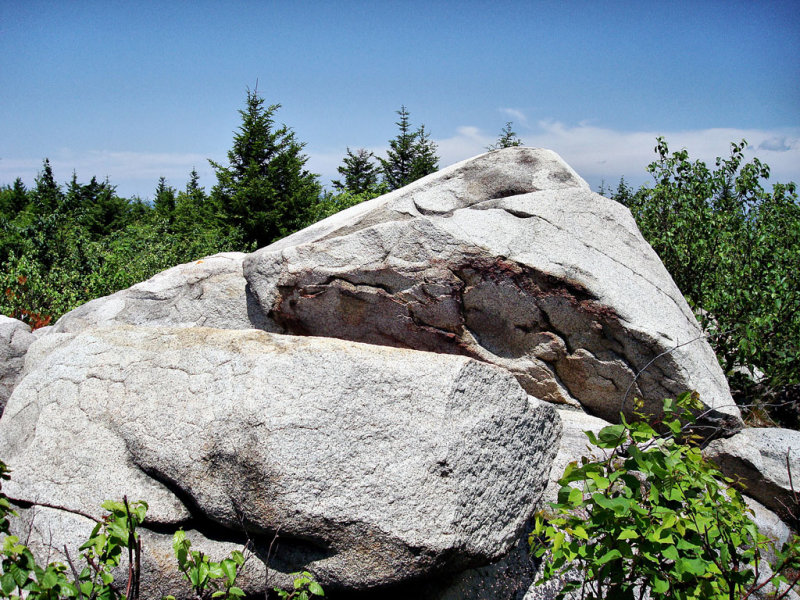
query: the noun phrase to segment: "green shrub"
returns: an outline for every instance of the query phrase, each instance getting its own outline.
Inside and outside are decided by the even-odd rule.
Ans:
[[[306,571],[294,573],[294,589],[290,591],[281,590],[277,588],[274,588],[281,600],[309,600],[314,596],[324,596],[324,592],[321,586],[314,579],[312,574]]]
[[[759,533],[742,498],[719,471],[701,456],[700,449],[685,443],[684,433],[694,420],[693,412],[702,407],[696,395],[688,393],[664,402],[664,415],[659,423],[649,424],[644,415],[629,424],[621,414],[621,423],[603,428],[597,435],[586,431],[591,443],[606,455],[594,460],[585,457],[568,465],[558,484],[562,485],[551,513],[538,513],[530,540],[532,552],[546,559],[540,584],[557,576],[566,582],[557,598],[563,598],[571,591],[580,590],[587,599],[615,598],[620,600],[640,598],[643,590],[649,590],[653,599],[714,600],[748,598],[759,588],[787,583],[786,572],[800,567],[800,541],[796,537],[779,551],[771,573],[761,572],[761,560],[772,542]],[[658,434],[655,427],[668,433]]]
[[[137,502],[130,506],[126,499],[123,503],[108,501],[102,504],[109,513],[92,531],[89,538],[80,548],[85,565],[79,573],[73,561],[69,558],[70,572],[64,564],[55,562],[42,566],[38,565],[30,549],[19,541],[18,536],[6,535],[0,553],[0,598],[38,600],[55,600],[65,598],[81,598],[105,600],[114,600],[124,598],[138,598],[139,572],[133,566],[139,564],[140,542],[136,529],[143,520],[147,509],[146,502]],[[110,570],[122,563],[123,549],[128,549],[129,579],[124,592],[116,586]],[[0,499],[0,532],[8,534],[7,516],[15,514],[3,495]],[[5,464],[0,463],[3,479],[7,479]]]
[[[208,556],[201,552],[191,550],[191,541],[187,539],[184,530],[179,530],[174,534],[173,545],[179,569],[191,586],[194,597],[200,600],[215,598],[226,600],[244,597],[244,592],[235,585],[239,571],[245,562],[244,554],[240,551],[233,551],[230,556],[219,562],[211,561]],[[167,596],[164,600],[175,600],[174,596]]]
[[[9,516],[17,516],[8,499],[2,492],[2,481],[9,479],[7,466],[0,460],[0,535],[4,536],[0,548],[0,597],[12,600],[61,600],[71,598],[91,600],[139,600],[141,541],[136,529],[143,523],[148,505],[142,501],[129,504],[126,497],[123,502],[107,501],[101,506],[109,512],[93,529],[88,540],[79,547],[84,566],[79,573],[72,558],[67,555],[69,567],[57,561],[40,567],[28,547],[21,543],[17,536],[9,535]],[[235,551],[221,561],[215,562],[202,552],[194,550],[182,529],[174,534],[173,546],[179,570],[191,587],[192,597],[198,600],[233,600],[244,597],[244,592],[235,583],[246,560],[243,552]],[[294,573],[294,589],[290,591],[274,589],[283,600],[307,600],[312,596],[324,596],[324,591],[309,572]],[[123,590],[114,579],[111,570],[120,565],[126,553],[128,561],[128,580]],[[166,596],[164,600],[175,600],[173,596]]]

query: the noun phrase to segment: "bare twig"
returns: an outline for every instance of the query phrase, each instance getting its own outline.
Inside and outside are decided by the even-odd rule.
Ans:
[[[75,586],[77,590],[79,600],[83,600],[83,595],[80,584],[79,577],[76,567],[75,567],[68,551],[67,545],[65,543],[64,548],[64,553],[67,561],[71,569],[75,579]]]
[[[123,501],[126,512],[126,517],[128,529],[128,557],[129,561],[128,570],[128,580],[125,592],[125,598],[131,598],[130,593],[134,583],[134,562],[133,557],[135,538],[133,531],[132,520],[127,495],[123,495]]]
[[[270,575],[269,564],[272,554],[273,547],[276,543],[278,539],[279,535],[279,530],[275,532],[267,551],[266,560],[264,561],[265,567],[265,600],[268,600],[270,587],[269,586]],[[277,553],[277,547],[276,550]]]
[[[678,344],[672,348],[665,351],[652,358],[643,368],[638,371],[627,388],[625,394],[621,400],[619,407],[619,412],[622,412],[630,392],[632,388],[640,376],[642,374],[658,359],[673,352],[679,348],[694,342],[708,337],[708,334],[704,333],[696,337],[685,342]]]

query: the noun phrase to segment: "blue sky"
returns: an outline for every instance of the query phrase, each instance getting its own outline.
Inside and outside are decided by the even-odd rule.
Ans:
[[[248,87],[256,86],[269,104],[281,103],[276,119],[290,126],[306,145],[310,168],[326,183],[333,179],[347,147],[365,147],[381,155],[396,132],[397,109],[404,103],[415,127],[423,123],[439,146],[442,167],[479,153],[494,140],[507,120],[527,145],[553,148],[596,189],[601,180],[615,184],[622,174],[635,185],[646,181],[656,136],[664,135],[672,148],[686,147],[692,156],[710,161],[728,152],[730,142],[748,139],[750,154],[771,165],[775,181],[800,181],[800,7],[797,2],[430,2],[135,2],[48,2],[0,0],[0,184],[10,184],[18,176],[31,185],[45,157],[50,157],[58,181],[109,177],[122,196],[152,197],[159,175],[181,189],[195,166],[207,191],[216,181],[207,159],[225,161]]]

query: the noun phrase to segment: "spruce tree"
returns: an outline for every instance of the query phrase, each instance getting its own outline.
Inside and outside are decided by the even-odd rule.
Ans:
[[[513,130],[512,125],[514,123],[509,121],[501,131],[496,143],[487,147],[487,150],[492,150],[519,146],[524,145],[522,141]]]
[[[43,164],[43,169],[38,175],[35,180],[35,186],[32,192],[32,197],[35,211],[39,214],[44,215],[49,215],[56,211],[61,203],[63,198],[63,194],[60,187],[55,181],[49,159],[45,158]]]
[[[130,221],[129,205],[127,200],[116,195],[116,187],[109,182],[108,178],[99,183],[94,175],[88,184],[80,186],[80,201],[79,218],[93,238],[98,239],[113,232],[124,228]]]
[[[163,219],[170,223],[173,221],[176,207],[176,190],[172,187],[167,185],[165,177],[159,178],[155,194],[153,206],[159,218]]]
[[[302,152],[304,145],[296,140],[294,132],[285,125],[276,128],[273,117],[280,104],[265,106],[264,100],[257,92],[247,89],[246,109],[239,111],[243,121],[234,137],[233,147],[228,153],[229,167],[210,161],[217,174],[217,182],[212,191],[213,199],[232,225],[240,229],[246,242],[261,247],[301,228],[307,219],[321,192],[316,176],[304,168],[308,158]]]
[[[431,139],[423,124],[417,131],[412,131],[408,111],[404,105],[397,113],[401,119],[396,123],[399,128],[398,136],[389,142],[390,146],[386,159],[380,159],[385,183],[389,190],[397,189],[438,170],[437,146]]]
[[[414,155],[412,160],[411,177],[411,182],[437,171],[439,158],[437,154],[437,146],[431,139],[425,128],[422,124],[416,133],[416,140],[414,146]]]
[[[401,119],[396,123],[399,129],[398,135],[389,142],[390,146],[386,159],[380,159],[385,181],[390,190],[397,189],[406,185],[412,181],[412,169],[415,153],[416,132],[412,132],[409,119],[409,113],[404,105],[397,112]]]
[[[343,165],[337,168],[338,172],[343,176],[343,181],[337,180],[332,182],[333,187],[342,192],[346,191],[356,194],[372,193],[378,187],[379,172],[378,168],[372,161],[374,154],[362,148],[353,153],[348,146],[346,155],[343,161]]]
[[[13,219],[16,215],[22,212],[27,207],[28,201],[28,192],[21,178],[17,177],[12,186],[4,186],[0,191],[0,216],[9,220]]]
[[[184,190],[178,192],[176,200],[175,217],[173,226],[174,230],[182,234],[187,234],[193,230],[209,231],[218,229],[222,224],[213,204],[206,195],[205,190],[199,183],[199,173],[193,168]]]

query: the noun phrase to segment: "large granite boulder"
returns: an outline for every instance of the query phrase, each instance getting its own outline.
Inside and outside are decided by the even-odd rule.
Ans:
[[[468,358],[360,344],[332,339],[281,336],[260,331],[116,326],[73,334],[50,333],[32,344],[26,375],[13,392],[0,425],[0,456],[15,469],[3,491],[25,505],[42,505],[59,512],[101,515],[100,503],[111,496],[149,501],[148,525],[161,534],[181,526],[214,532],[211,539],[244,541],[244,533],[266,542],[279,531],[281,544],[274,562],[284,572],[309,567],[329,589],[359,590],[459,570],[499,559],[516,543],[542,496],[561,427],[554,407],[529,397],[506,371]],[[55,528],[52,533],[56,549],[64,544]]]
[[[344,211],[253,254],[225,253],[176,267],[130,288],[77,308],[38,335],[0,319],[0,392],[13,393],[0,423],[0,457],[15,469],[3,491],[16,500],[21,517],[12,523],[41,555],[56,559],[64,544],[73,551],[89,532],[103,500],[124,495],[151,504],[144,529],[143,597],[188,596],[172,556],[171,533],[185,527],[195,546],[217,560],[248,543],[254,554],[239,582],[252,598],[275,585],[291,585],[291,571],[311,569],[332,598],[551,599],[559,584],[528,589],[538,570],[526,552],[525,536],[534,510],[557,494],[556,480],[568,463],[589,451],[583,430],[599,430],[639,397],[655,412],[663,399],[695,388],[709,410],[704,419],[730,433],[742,425],[724,377],[688,306],[624,207],[596,194],[554,152],[514,147],[486,154],[443,170],[402,189]],[[747,463],[763,471],[766,449],[786,442],[766,437],[716,443],[757,449]],[[568,406],[556,409],[536,398]]]
[[[108,296],[95,299],[63,315],[49,331],[56,332],[78,332],[90,327],[124,324],[143,326],[172,326],[187,327],[196,326],[235,329],[263,328],[264,323],[259,308],[247,292],[242,270],[243,253],[228,252],[218,254],[171,268],[129,288]]]
[[[11,394],[22,372],[26,352],[35,338],[29,326],[23,322],[0,314],[0,415],[2,415],[7,401]]]
[[[514,374],[528,393],[548,401],[579,406],[600,417],[615,421],[621,410],[630,411],[634,396],[645,399],[650,410],[659,411],[663,399],[693,388],[710,410],[705,418],[727,429],[737,429],[742,423],[720,367],[682,295],[624,206],[590,191],[586,183],[554,153],[546,150],[515,148],[493,152],[459,163],[392,193],[347,210],[246,257],[243,272],[267,319],[269,331],[322,336],[468,356],[503,367]]]

